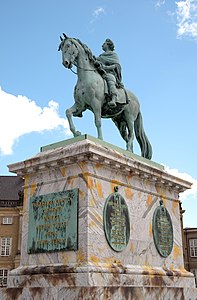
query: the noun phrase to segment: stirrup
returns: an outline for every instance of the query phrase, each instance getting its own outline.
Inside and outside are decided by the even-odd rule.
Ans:
[[[116,105],[115,100],[112,100],[108,102],[108,104],[112,109],[112,107],[116,107]]]

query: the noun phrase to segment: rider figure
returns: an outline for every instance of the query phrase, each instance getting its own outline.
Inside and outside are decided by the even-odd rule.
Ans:
[[[102,46],[102,49],[105,51],[101,54],[100,54],[96,61],[95,66],[102,71],[102,77],[106,80],[111,98],[109,102],[109,106],[112,107],[116,107],[117,93],[117,86],[118,88],[122,88],[124,87],[122,81],[121,70],[121,66],[119,62],[119,58],[115,52],[113,52],[114,48],[114,44],[110,39],[106,39],[106,40]]]

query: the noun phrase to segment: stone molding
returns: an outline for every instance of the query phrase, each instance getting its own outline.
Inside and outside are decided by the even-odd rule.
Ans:
[[[133,158],[131,153],[128,153],[128,156],[110,148],[107,148],[88,139],[86,139],[70,145],[53,149],[38,153],[35,157],[28,159],[24,161],[9,165],[9,171],[21,176],[33,174],[39,171],[45,171],[51,168],[58,168],[65,165],[67,166],[81,162],[87,162],[87,161],[98,164],[103,164],[113,170],[139,177],[139,178],[153,182],[161,186],[164,186],[176,191],[179,193],[191,188],[191,183],[185,180],[176,177],[163,170],[163,166],[143,158],[143,161],[138,161],[135,154]]]

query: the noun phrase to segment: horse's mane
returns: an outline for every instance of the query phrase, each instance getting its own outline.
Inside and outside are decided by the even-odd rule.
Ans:
[[[96,57],[92,54],[92,52],[86,44],[82,43],[79,39],[75,38],[72,38],[75,40],[81,45],[85,52],[88,56],[88,57],[90,60],[90,61],[94,63],[96,61]]]

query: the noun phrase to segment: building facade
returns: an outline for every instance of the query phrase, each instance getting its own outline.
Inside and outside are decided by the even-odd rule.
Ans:
[[[193,273],[195,277],[196,284],[197,286],[197,228],[184,228],[184,244],[183,242],[184,248],[184,262],[186,270],[187,270]]]
[[[10,270],[19,266],[20,255],[21,235],[22,219],[23,197],[23,179],[17,176],[0,176],[0,287],[7,285],[7,278],[9,270]]]

